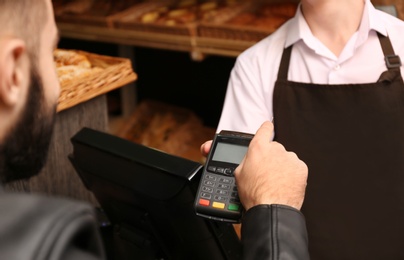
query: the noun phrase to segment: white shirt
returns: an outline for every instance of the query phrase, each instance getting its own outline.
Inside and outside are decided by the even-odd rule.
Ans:
[[[254,134],[264,121],[272,119],[273,115],[272,107],[274,84],[277,78],[282,53],[284,48],[293,45],[288,76],[288,80],[298,82],[321,84],[340,84],[375,83],[383,71],[387,70],[382,49],[376,31],[390,38],[396,55],[399,55],[404,63],[404,22],[384,12],[375,9],[370,0],[366,0],[364,11],[360,27],[347,43],[339,57],[336,56],[312,34],[299,8],[293,18],[280,27],[277,31],[240,54],[232,70],[228,85],[223,108],[217,131],[224,130],[231,130],[245,132]],[[402,65],[400,74],[404,75],[404,69]]]

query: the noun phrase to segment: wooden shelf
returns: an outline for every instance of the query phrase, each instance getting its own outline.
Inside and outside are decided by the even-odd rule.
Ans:
[[[101,42],[133,46],[161,49],[185,52],[189,52],[194,60],[202,60],[205,55],[216,55],[221,56],[236,57],[243,51],[254,44],[256,42],[250,42],[230,40],[210,38],[193,37],[177,35],[170,35],[159,33],[141,32],[123,29],[115,29],[75,24],[61,23],[57,23],[58,27],[62,37],[76,39]]]
[[[129,45],[145,47],[157,48],[188,52],[192,50],[192,44],[191,37],[185,36],[175,36],[156,33],[132,31],[133,30],[116,29],[74,24],[58,23],[57,25],[60,31],[62,37],[101,42]]]

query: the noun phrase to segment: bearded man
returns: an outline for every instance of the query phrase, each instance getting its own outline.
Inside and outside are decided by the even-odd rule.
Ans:
[[[0,0],[0,165],[0,181],[4,183],[29,178],[39,173],[46,160],[55,119],[57,101],[60,89],[53,58],[53,52],[58,42],[58,33],[54,18],[51,0]],[[1,190],[0,195],[0,259],[103,259],[104,255],[92,206],[68,199],[46,197],[30,194],[7,193]]]

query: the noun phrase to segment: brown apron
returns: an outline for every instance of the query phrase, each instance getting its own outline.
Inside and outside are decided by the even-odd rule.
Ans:
[[[404,84],[401,76],[399,56],[395,56],[389,38],[379,35],[382,48],[386,58],[387,71],[383,73],[377,83],[361,84],[329,85],[311,84],[292,82],[287,80],[290,57],[292,46],[284,50],[274,92],[274,111],[275,139],[284,145],[287,150],[293,151],[309,166],[309,175],[306,196],[302,209],[305,216],[309,235],[309,249],[312,260],[350,259],[355,260],[388,259],[386,260],[404,259]]]

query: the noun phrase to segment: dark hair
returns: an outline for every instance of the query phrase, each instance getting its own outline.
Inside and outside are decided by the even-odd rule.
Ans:
[[[10,34],[18,37],[24,40],[27,46],[27,51],[29,56],[32,61],[37,61],[40,43],[40,36],[48,18],[47,6],[45,0],[0,0],[0,24],[2,25],[0,28],[0,36],[3,34]]]

